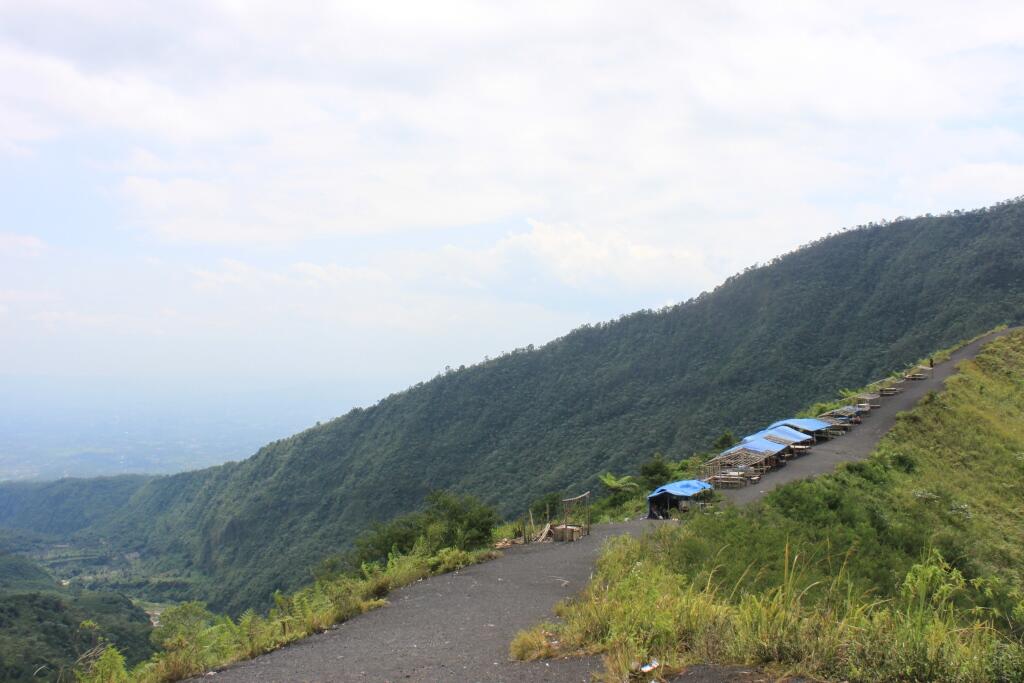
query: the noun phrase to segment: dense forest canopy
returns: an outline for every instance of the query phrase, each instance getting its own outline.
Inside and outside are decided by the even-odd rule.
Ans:
[[[584,327],[537,349],[518,350],[474,366],[451,371],[384,400],[265,447],[247,461],[161,478],[8,485],[0,489],[0,525],[27,531],[105,540],[127,551],[139,551],[152,570],[184,577],[179,597],[200,597],[218,609],[236,612],[268,602],[272,591],[308,581],[308,566],[347,545],[371,523],[418,506],[431,490],[444,488],[473,493],[511,513],[549,491],[580,491],[595,486],[598,472],[629,471],[657,450],[678,458],[702,449],[727,428],[741,434],[846,387],[859,386],[936,349],[1024,315],[1024,202],[1018,200],[982,210],[901,220],[844,231],[730,278],[712,292],[660,311],[640,311],[604,324]],[[100,511],[98,487],[119,500]]]

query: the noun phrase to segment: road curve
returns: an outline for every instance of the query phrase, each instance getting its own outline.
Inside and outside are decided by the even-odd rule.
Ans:
[[[242,662],[202,678],[234,683],[309,682],[495,682],[589,681],[592,673],[601,670],[600,658],[590,657],[533,662],[513,662],[508,659],[508,645],[518,631],[551,617],[554,603],[579,592],[590,578],[593,565],[604,540],[623,533],[639,533],[656,522],[639,520],[595,527],[593,535],[573,544],[541,544],[511,549],[501,559],[421,581],[391,593],[388,606],[359,616],[322,633],[253,660]],[[726,497],[738,505],[750,504],[781,484],[830,472],[840,463],[865,459],[895,422],[897,412],[909,409],[929,391],[940,389],[959,361],[974,357],[982,345],[1005,332],[985,336],[954,352],[949,360],[936,365],[933,378],[909,383],[904,393],[882,399],[882,405],[847,436],[816,446],[812,453],[765,477],[760,484],[725,492]],[[723,681],[723,670],[707,666],[686,681]]]

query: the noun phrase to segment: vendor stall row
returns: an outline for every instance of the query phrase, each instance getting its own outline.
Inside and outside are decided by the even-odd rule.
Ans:
[[[868,386],[865,392],[850,397],[850,403],[825,412],[815,418],[790,418],[778,421],[758,432],[746,436],[737,444],[719,454],[702,465],[698,479],[677,481],[661,486],[648,495],[649,513],[650,518],[666,518],[672,509],[687,510],[692,505],[703,505],[703,501],[715,487],[740,487],[759,482],[762,477],[772,470],[785,465],[789,460],[807,454],[818,441],[836,438],[849,431],[874,409],[881,407],[880,399],[903,392],[903,383],[909,380],[923,379],[932,372],[931,366],[919,366],[899,377],[881,380]]]
[[[870,384],[865,392],[850,397],[850,403],[828,411],[815,418],[791,418],[775,422],[763,430],[744,437],[740,443],[724,451],[701,466],[700,479],[716,487],[738,487],[758,482],[767,472],[782,466],[791,459],[807,454],[818,441],[836,438],[849,431],[874,409],[881,407],[881,397],[894,395],[903,391],[903,383],[909,376],[883,380]]]

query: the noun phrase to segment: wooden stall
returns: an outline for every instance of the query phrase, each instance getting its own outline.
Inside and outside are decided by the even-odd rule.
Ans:
[[[852,430],[855,425],[853,421],[840,419],[832,417],[822,417],[821,420],[829,424],[825,431],[828,438],[836,438],[843,435]]]
[[[924,380],[932,377],[933,372],[933,368],[927,365],[919,365],[912,369],[905,374],[904,378],[910,380]]]
[[[818,416],[818,419],[828,422],[831,424],[840,423],[849,423],[856,424],[860,422],[861,411],[855,405],[846,405],[826,412]]]
[[[882,396],[893,396],[903,391],[904,387],[905,379],[901,378],[896,379],[882,381],[878,389],[878,393]]]
[[[591,523],[591,493],[588,491],[582,495],[562,500],[562,523],[551,528],[555,542],[570,542],[578,540],[584,536],[589,535]]]
[[[880,408],[881,406],[880,401],[881,395],[878,393],[861,393],[853,398],[859,404],[867,405],[869,409]]]
[[[745,486],[749,483],[759,481],[761,476],[778,465],[780,461],[779,453],[763,452],[741,447],[719,455],[703,464],[701,468],[700,478],[716,487],[736,487]]]

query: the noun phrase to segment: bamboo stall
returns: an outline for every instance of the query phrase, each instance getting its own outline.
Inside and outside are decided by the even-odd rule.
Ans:
[[[926,365],[918,365],[907,373],[904,375],[905,379],[914,380],[922,380],[930,378],[933,373],[933,367]]]
[[[825,421],[852,422],[856,422],[861,412],[853,405],[847,405],[825,412],[818,416],[818,419]]]
[[[835,438],[845,434],[852,429],[855,425],[854,421],[838,419],[833,417],[820,417],[821,420],[828,423],[826,434],[829,438]]]
[[[563,524],[552,527],[554,541],[563,542],[575,541],[590,534],[591,518],[590,502],[592,494],[588,491],[584,494],[574,497],[561,500]]]
[[[897,378],[899,379],[883,380],[878,389],[878,393],[882,396],[893,396],[903,391],[904,389],[903,385],[905,382],[905,378]]]
[[[703,464],[701,468],[700,478],[716,487],[731,487],[744,486],[753,481],[757,481],[767,472],[777,466],[779,459],[779,454],[753,450],[742,446],[719,455]]]
[[[873,393],[870,392],[859,394],[853,398],[859,404],[867,405],[869,409],[880,408],[881,406],[880,402],[881,395],[878,393]]]

